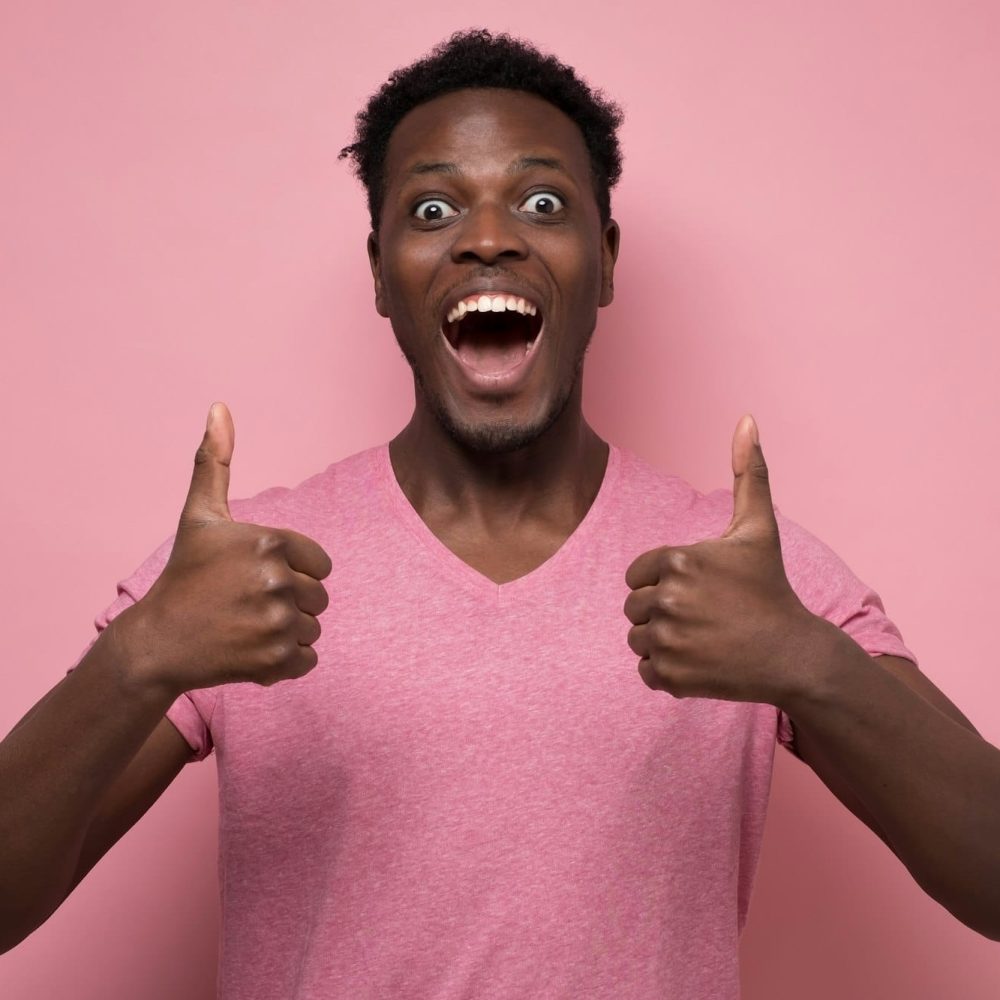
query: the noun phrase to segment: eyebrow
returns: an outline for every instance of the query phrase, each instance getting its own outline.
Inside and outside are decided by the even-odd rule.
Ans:
[[[458,174],[461,172],[456,164],[448,162],[418,162],[411,167],[407,172],[408,176],[438,173],[449,174]]]
[[[569,175],[568,169],[557,159],[549,157],[529,156],[523,156],[511,164],[507,169],[507,174],[513,174],[525,171],[533,167],[542,167],[558,171]]]
[[[505,171],[509,176],[536,167],[542,167],[558,171],[570,176],[570,172],[560,160],[551,157],[529,156],[522,156],[510,164]],[[407,176],[434,174],[461,175],[462,171],[456,163],[440,161],[438,162],[416,162],[407,172]]]

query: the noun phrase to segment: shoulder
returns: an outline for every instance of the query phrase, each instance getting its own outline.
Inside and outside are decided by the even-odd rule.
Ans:
[[[722,490],[702,492],[681,477],[668,473],[630,450],[618,447],[618,474],[615,491],[616,506],[621,515],[637,525],[646,523],[660,538],[658,545],[686,545],[720,535],[732,516],[732,494]]]
[[[681,478],[667,473],[627,449],[619,448],[620,470],[618,491],[622,504],[632,508],[633,519],[649,521],[660,534],[660,545],[688,545],[720,536],[729,524],[733,513],[733,495],[731,487],[722,487],[703,492]],[[856,601],[869,590],[833,549],[804,526],[775,508],[783,557],[789,581],[805,604],[816,613],[824,614],[843,604],[846,593]]]
[[[234,520],[280,527],[288,527],[302,532],[311,523],[322,522],[328,524],[372,494],[378,481],[380,453],[384,446],[375,446],[338,460],[294,486],[276,486],[268,488],[248,498],[231,500],[230,509]]]
[[[379,467],[379,447],[372,447],[339,460],[294,486],[272,486],[246,498],[229,500],[230,512],[234,520],[277,528],[290,529],[309,536],[328,536],[348,529],[355,522],[366,497],[370,499],[376,487]],[[118,600],[98,618],[98,629],[125,607],[141,598],[158,578],[170,557],[175,535],[171,534],[153,551],[131,575],[117,583]]]
[[[881,601],[876,592],[858,577],[840,555],[812,532],[776,509],[775,514],[778,525],[782,556],[787,577],[802,602],[813,612],[841,625],[861,608],[873,603],[881,609]]]

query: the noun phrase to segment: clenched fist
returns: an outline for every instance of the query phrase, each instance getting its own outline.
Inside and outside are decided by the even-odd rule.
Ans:
[[[752,416],[742,418],[733,438],[734,508],[731,522],[721,537],[686,546],[659,548],[639,556],[627,570],[626,581],[631,590],[623,609],[632,626],[628,634],[628,645],[641,658],[637,669],[647,686],[680,696],[778,704],[801,687],[810,655],[825,622],[807,610],[792,589],[785,574],[778,531],[769,488],[768,473]]]
[[[228,507],[229,470],[234,448],[234,425],[226,405],[217,403],[211,408],[203,441],[197,451],[191,483],[168,563],[148,594],[112,623],[133,669],[142,680],[177,692],[246,680],[265,685],[304,675],[318,663],[313,645],[320,636],[318,617],[330,603],[322,581],[332,570],[331,558],[316,542],[296,532],[234,522]]]

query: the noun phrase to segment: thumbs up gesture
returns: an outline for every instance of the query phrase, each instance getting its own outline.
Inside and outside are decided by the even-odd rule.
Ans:
[[[264,685],[304,675],[318,663],[313,645],[320,636],[319,616],[330,602],[322,581],[332,570],[330,558],[318,544],[300,533],[233,521],[228,504],[229,473],[234,447],[234,425],[226,405],[217,403],[211,408],[203,441],[197,451],[191,483],[169,560],[149,592],[114,624],[125,626],[126,660],[141,678],[177,692],[245,680]]]
[[[803,606],[786,578],[764,456],[753,417],[747,415],[739,422],[733,440],[734,508],[731,522],[720,537],[685,546],[660,548],[640,555],[627,570],[626,581],[631,590],[623,610],[633,626],[628,633],[628,645],[640,658],[638,670],[647,687],[664,690],[677,697],[697,697],[778,704],[801,683],[801,668],[815,634],[824,621]]]

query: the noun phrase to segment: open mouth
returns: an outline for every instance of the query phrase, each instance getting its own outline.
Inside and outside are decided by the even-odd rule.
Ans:
[[[442,331],[454,352],[465,366],[482,375],[498,375],[516,368],[535,348],[543,323],[538,307],[521,297],[506,292],[468,296],[450,309],[442,325]]]

